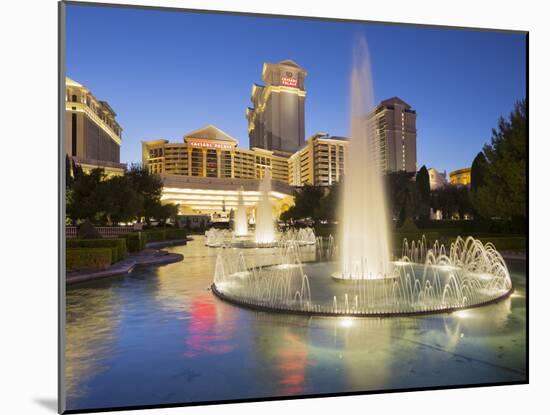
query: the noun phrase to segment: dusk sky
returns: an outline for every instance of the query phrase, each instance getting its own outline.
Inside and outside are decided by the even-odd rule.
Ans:
[[[88,87],[98,99],[107,101],[117,113],[117,119],[124,130],[120,162],[141,162],[141,141],[163,138],[180,143],[183,135],[211,123],[238,139],[241,147],[248,147],[247,123],[244,110],[249,106],[252,83],[261,83],[262,63],[292,59],[306,69],[306,138],[319,131],[337,135],[349,135],[349,79],[353,41],[357,34],[364,34],[369,44],[376,102],[397,95],[417,110],[417,164],[448,171],[468,166],[484,144],[490,141],[491,129],[496,126],[499,116],[507,116],[517,100],[525,97],[525,35],[518,33],[487,32],[364,23],[351,23],[135,9],[67,5],[67,75]]]

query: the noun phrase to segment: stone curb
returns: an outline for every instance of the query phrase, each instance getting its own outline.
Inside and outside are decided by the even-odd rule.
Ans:
[[[73,275],[67,275],[66,280],[66,284],[69,285],[87,281],[123,275],[131,273],[137,266],[143,266],[162,265],[182,261],[185,257],[181,254],[172,253],[160,256],[152,255],[137,255],[115,264],[106,270],[74,273]]]

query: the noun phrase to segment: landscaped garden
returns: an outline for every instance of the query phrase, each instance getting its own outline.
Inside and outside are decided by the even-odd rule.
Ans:
[[[162,181],[139,166],[132,166],[121,176],[107,176],[103,169],[97,168],[86,174],[78,165],[69,162],[67,157],[67,177],[66,196],[68,225],[77,227],[77,237],[66,241],[66,271],[102,270],[124,259],[129,255],[142,251],[152,242],[185,241],[187,237],[187,231],[171,226],[167,223],[174,220],[177,213],[177,206],[169,204],[161,204]],[[112,227],[114,231],[125,231],[114,237],[103,237],[97,228],[101,227]],[[127,232],[130,227],[129,223],[139,223],[138,229]],[[122,230],[120,225],[126,225]]]

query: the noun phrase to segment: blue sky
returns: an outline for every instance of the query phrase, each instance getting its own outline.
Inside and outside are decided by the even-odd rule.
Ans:
[[[141,140],[162,138],[180,142],[184,134],[212,123],[239,140],[241,147],[248,147],[247,124],[244,111],[249,104],[252,82],[261,83],[262,63],[293,59],[308,71],[306,79],[306,138],[317,131],[347,136],[349,128],[349,78],[353,40],[359,34],[364,34],[369,44],[375,97],[377,101],[398,95],[417,111],[417,164],[449,171],[470,165],[476,154],[489,139],[500,115],[509,115],[515,101],[525,97],[525,38],[524,34],[361,23],[351,23],[135,9],[68,5],[67,10],[67,75],[88,87],[97,98],[108,101],[117,113],[117,119],[124,129],[121,162],[141,162]]]

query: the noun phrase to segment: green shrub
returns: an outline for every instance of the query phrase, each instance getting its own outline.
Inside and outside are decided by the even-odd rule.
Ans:
[[[437,240],[440,242],[446,242],[448,238],[447,237],[443,237],[437,232],[422,232],[422,230],[418,230],[417,232],[395,232],[392,236],[394,245],[401,246],[405,237],[409,243],[409,244],[413,241],[417,241],[422,240],[423,235],[424,236],[429,246]]]
[[[428,248],[431,248],[436,240],[448,247],[456,240],[456,235],[442,235],[438,232],[424,232],[420,231],[416,233],[406,233],[398,232],[393,234],[393,246],[395,250],[401,249],[404,237],[405,239],[406,237],[410,245],[412,241],[416,241],[421,240],[423,234],[427,241]],[[521,251],[526,249],[526,238],[522,236],[502,236],[502,234],[495,234],[491,235],[485,234],[486,235],[478,236],[474,235],[475,238],[485,244],[491,241],[497,250],[514,250]],[[465,234],[459,235],[464,239],[471,235]]]
[[[166,237],[164,229],[159,229],[157,230],[149,230],[145,231],[146,237],[146,242],[151,242],[164,241]]]
[[[186,239],[187,233],[185,229],[173,228],[167,228],[163,229],[161,228],[159,229],[153,229],[145,231],[146,237],[146,242],[156,242],[169,240]]]
[[[187,233],[185,229],[173,228],[168,228],[170,229],[166,229],[166,240],[179,240],[186,239],[187,237]]]
[[[129,252],[138,252],[144,249],[147,241],[147,236],[145,232],[134,232],[126,234],[126,244]]]
[[[400,232],[405,233],[415,233],[419,231],[419,230],[412,218],[408,217],[399,229]]]
[[[493,244],[497,250],[503,250],[522,251],[526,249],[526,238],[522,236],[491,236],[487,237],[482,237],[478,239],[485,244],[489,242],[493,243]]]
[[[66,248],[108,248],[112,250],[112,263],[117,262],[127,257],[126,240],[121,238],[117,238],[115,239],[71,239],[67,240]]]
[[[93,269],[103,269],[108,267],[112,262],[112,254],[113,250],[110,248],[70,248],[66,250],[66,265],[67,271],[73,271]]]
[[[83,239],[98,239],[102,238],[101,234],[98,231],[93,225],[89,219],[86,219],[78,228],[78,238]]]
[[[448,220],[428,221],[420,225],[420,229],[437,231],[443,234],[454,235],[489,234],[524,234],[526,230],[525,221],[517,220],[487,219],[478,218],[473,220]]]

